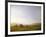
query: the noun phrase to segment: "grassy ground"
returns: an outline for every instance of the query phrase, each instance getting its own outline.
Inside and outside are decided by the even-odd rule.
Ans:
[[[14,25],[10,27],[10,31],[12,32],[19,31],[32,31],[41,30],[41,24],[39,23],[34,23],[36,24],[29,25],[25,25],[19,24],[21,25],[14,24],[16,25],[12,24]]]

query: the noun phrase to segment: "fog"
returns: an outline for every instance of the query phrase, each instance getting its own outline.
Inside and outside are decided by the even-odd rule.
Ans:
[[[11,19],[11,23],[15,23],[22,24],[29,24],[36,23],[40,23],[41,21],[41,7],[39,6],[30,6],[18,5],[11,5],[10,9],[11,11],[10,10],[11,14],[11,18],[9,19]]]

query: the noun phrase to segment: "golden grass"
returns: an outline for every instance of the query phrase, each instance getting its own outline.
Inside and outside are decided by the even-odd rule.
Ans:
[[[14,24],[16,25],[12,24],[14,25],[10,27],[10,31],[12,32],[19,31],[32,31],[41,30],[41,23],[36,23],[31,25],[27,25],[19,24],[20,25]]]

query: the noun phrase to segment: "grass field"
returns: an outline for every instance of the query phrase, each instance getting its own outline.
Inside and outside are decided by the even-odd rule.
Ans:
[[[14,25],[10,27],[10,31],[12,32],[19,31],[32,31],[41,30],[41,23],[35,23],[31,25],[25,25],[21,24],[17,25],[18,24],[11,24]]]

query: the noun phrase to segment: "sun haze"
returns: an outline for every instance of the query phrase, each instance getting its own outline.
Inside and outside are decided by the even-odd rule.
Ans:
[[[11,23],[15,23],[22,24],[29,24],[36,23],[40,23],[41,21],[41,7],[39,6],[30,6],[18,5],[11,5],[10,9],[11,9],[10,13],[11,11]]]

